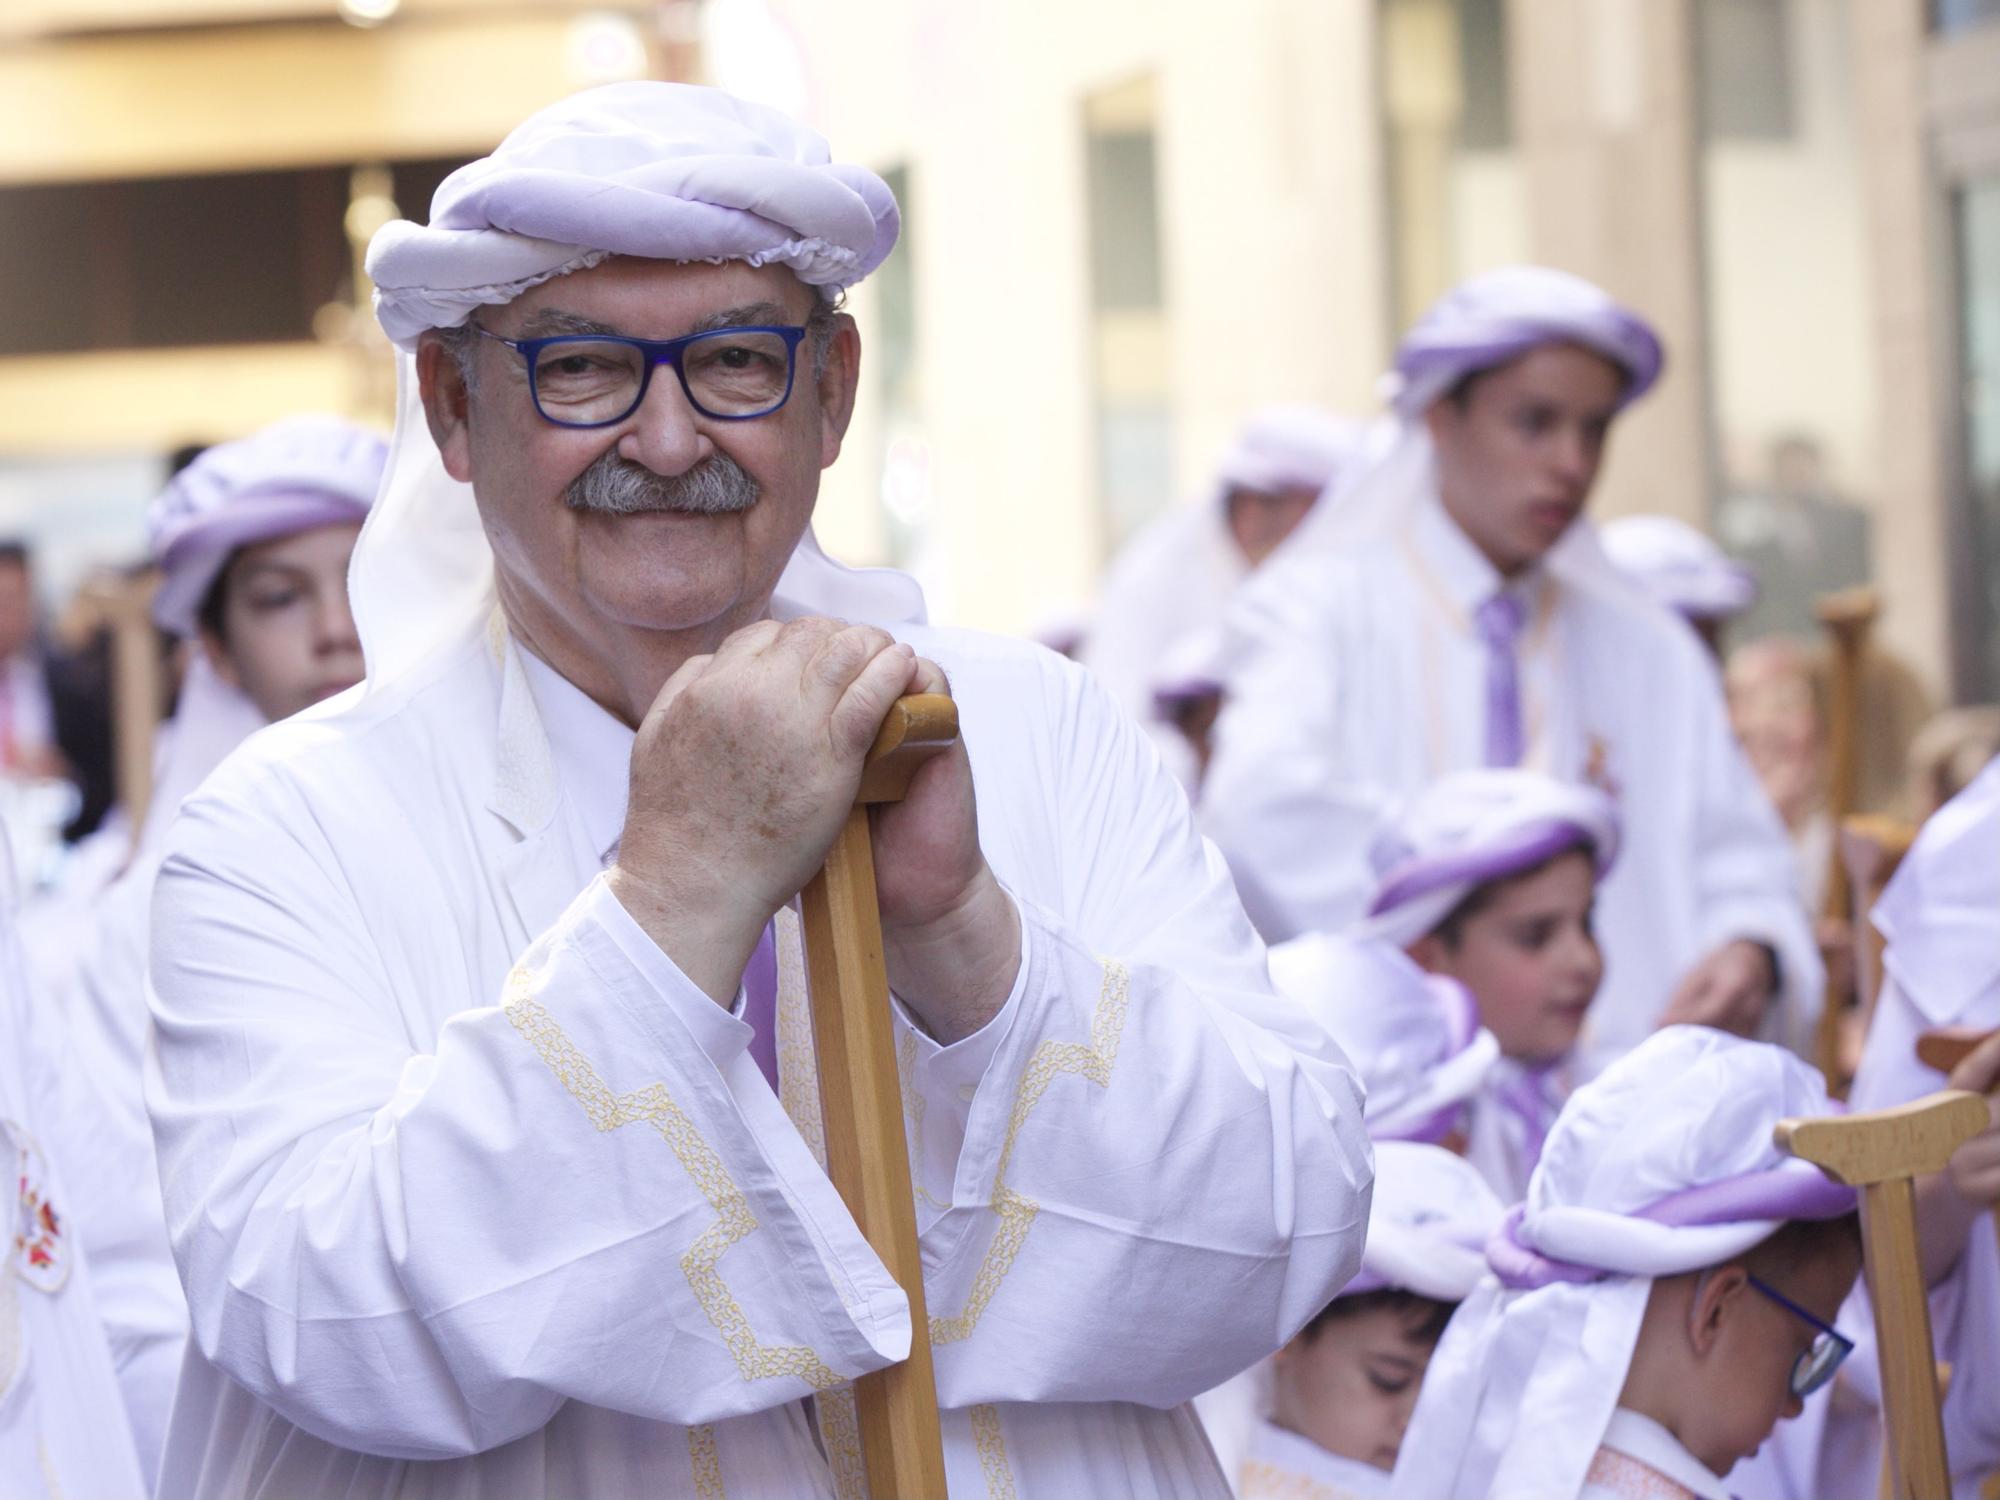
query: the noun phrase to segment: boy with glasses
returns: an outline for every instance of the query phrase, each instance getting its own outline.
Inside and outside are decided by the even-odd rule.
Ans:
[[[1394,1493],[1431,1500],[1564,1499],[1728,1500],[1723,1479],[1832,1378],[1851,1346],[1830,1326],[1862,1266],[1853,1192],[1772,1144],[1777,1121],[1831,1110],[1820,1075],[1783,1050],[1701,1027],[1666,1027],[1571,1097],[1552,1130],[1526,1197],[1486,1247],[1490,1275],[1463,1305],[1437,1351],[1398,1463]]]

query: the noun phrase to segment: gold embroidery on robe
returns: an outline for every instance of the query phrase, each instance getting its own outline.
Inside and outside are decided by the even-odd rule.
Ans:
[[[996,1165],[991,1206],[1000,1221],[976,1276],[963,1311],[955,1317],[929,1319],[933,1346],[961,1341],[970,1335],[1019,1254],[1039,1209],[1039,1204],[1007,1186],[1006,1175],[1020,1130],[1051,1083],[1062,1074],[1078,1074],[1101,1087],[1108,1087],[1128,1009],[1130,976],[1123,965],[1108,961],[1103,964],[1103,981],[1093,1018],[1091,1045],[1045,1040],[1034,1050],[1023,1072]]]
[[[512,1023],[582,1107],[591,1124],[602,1133],[643,1121],[658,1130],[718,1217],[681,1256],[680,1267],[697,1302],[717,1330],[746,1380],[791,1376],[821,1391],[845,1382],[808,1347],[768,1346],[758,1342],[742,1309],[716,1269],[724,1252],[759,1227],[745,1197],[718,1155],[660,1082],[623,1095],[615,1095],[554,1019],[532,995],[530,977],[519,968],[508,979],[505,1012]]]

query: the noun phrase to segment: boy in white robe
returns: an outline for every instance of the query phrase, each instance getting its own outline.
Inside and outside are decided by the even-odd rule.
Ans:
[[[1520,766],[1605,790],[1620,804],[1627,854],[1604,886],[1600,914],[1608,971],[1585,1064],[1588,1072],[1670,1019],[1803,1042],[1820,999],[1822,965],[1796,889],[1791,849],[1730,733],[1711,659],[1686,627],[1612,567],[1584,513],[1612,425],[1657,377],[1662,352],[1646,323],[1587,282],[1546,268],[1514,267],[1474,278],[1440,300],[1398,347],[1394,440],[1242,588],[1232,606],[1229,680],[1203,796],[1203,821],[1231,861],[1247,908],[1269,940],[1341,927],[1361,917],[1372,881],[1366,853],[1384,817],[1428,782],[1456,769]]]
[[[1471,1293],[1485,1271],[1484,1244],[1500,1223],[1504,1208],[1472,1166],[1443,1147],[1405,1141],[1377,1140],[1377,1184],[1361,1274],[1269,1363],[1269,1414],[1255,1425],[1237,1483],[1240,1500],[1374,1500],[1389,1493],[1391,1474],[1434,1350],[1459,1302]]]
[[[78,1080],[59,1017],[30,1001],[16,925],[18,899],[4,828],[0,826],[0,1166],[5,1166],[7,1231],[0,1243],[0,1494],[16,1500],[140,1500],[150,1492],[137,1458],[93,1290],[91,1272],[71,1218],[71,1165],[55,1148],[56,1124],[71,1112],[64,1095]]]
[[[1105,576],[1101,600],[1079,658],[1101,678],[1116,701],[1147,726],[1184,783],[1195,786],[1199,768],[1173,720],[1188,711],[1189,674],[1174,669],[1177,648],[1215,631],[1237,587],[1275,551],[1356,456],[1362,428],[1313,406],[1268,407],[1251,416],[1220,461],[1209,495],[1154,521],[1123,547]],[[1208,682],[1202,697],[1211,714],[1216,689]]]
[[[1663,515],[1624,515],[1609,520],[1599,529],[1604,549],[1613,564],[1633,579],[1652,599],[1687,621],[1717,658],[1723,656],[1723,636],[1730,621],[1755,604],[1758,590],[1755,573],[1746,565],[1728,556],[1712,538],[1679,518]]]
[[[1394,1493],[1415,1500],[1611,1500],[1727,1500],[1726,1475],[1831,1378],[1849,1347],[1829,1326],[1861,1269],[1854,1193],[1807,1163],[1782,1156],[1772,1141],[1778,1120],[1824,1114],[1831,1108],[1820,1075],[1783,1050],[1704,1028],[1674,1026],[1657,1033],[1570,1097],[1550,1136],[1526,1198],[1487,1247],[1490,1275],[1461,1307],[1434,1359],[1396,1471]]]
[[[1384,829],[1372,853],[1378,879],[1360,932],[1403,949],[1425,970],[1457,981],[1473,996],[1480,1021],[1495,1037],[1501,1054],[1473,1099],[1467,1153],[1505,1203],[1521,1201],[1548,1130],[1574,1083],[1574,1062],[1604,970],[1594,928],[1595,892],[1619,855],[1619,819],[1611,800],[1593,787],[1567,785],[1530,771],[1500,770],[1455,773],[1430,786]]]
[[[858,382],[859,336],[832,300],[890,253],[898,218],[887,186],[778,113],[715,90],[650,82],[605,86],[547,108],[439,188],[429,225],[390,224],[370,246],[379,318],[402,350],[399,434],[351,580],[369,674],[363,691],[257,736],[182,811],[158,885],[150,1103],[194,1331],[167,1444],[163,1488],[188,1497],[842,1497],[865,1493],[851,1380],[906,1357],[911,1308],[827,1180],[799,925],[791,906],[851,808],[868,742],[902,692],[951,690],[963,733],[872,821],[886,965],[893,990],[947,1475],[953,1494],[1220,1496],[1226,1488],[1186,1400],[1280,1346],[1358,1267],[1371,1172],[1354,1074],[1318,1027],[1270,990],[1262,950],[1152,748],[1082,669],[1023,642],[927,627],[910,579],[831,564],[807,529],[821,469],[836,458]]]
[[[152,606],[155,622],[187,643],[188,663],[175,714],[162,730],[153,795],[126,866],[90,910],[73,923],[59,952],[41,946],[35,974],[38,1002],[65,1015],[79,1056],[87,1109],[64,1134],[78,1217],[143,1465],[156,1472],[187,1330],[186,1304],[167,1240],[152,1133],[143,1098],[142,1065],[148,1022],[145,994],[151,899],[167,829],[181,802],[249,734],[360,681],[361,652],[346,597],[347,564],[383,472],[387,449],[381,437],[340,418],[299,415],[206,451],[172,479],[148,511],[151,554],[162,580]]]

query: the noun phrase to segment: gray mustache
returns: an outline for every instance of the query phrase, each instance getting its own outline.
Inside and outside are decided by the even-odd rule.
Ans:
[[[667,512],[694,515],[738,514],[755,504],[760,494],[758,482],[733,460],[719,453],[683,474],[665,477],[641,465],[621,458],[613,448],[573,480],[565,491],[565,502],[572,510],[615,515]]]

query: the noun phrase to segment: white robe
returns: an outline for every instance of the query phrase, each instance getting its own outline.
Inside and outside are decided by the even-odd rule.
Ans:
[[[1098,675],[1119,706],[1148,728],[1171,768],[1190,786],[1194,775],[1193,752],[1176,729],[1160,717],[1153,697],[1170,650],[1200,632],[1218,629],[1236,589],[1251,570],[1229,529],[1222,500],[1210,497],[1157,518],[1132,539],[1114,560],[1103,582],[1100,603],[1079,658]]]
[[[1251,1435],[1248,1453],[1238,1474],[1238,1500],[1376,1500],[1389,1494],[1391,1472],[1333,1454],[1303,1436],[1260,1419]]]
[[[186,1302],[167,1237],[154,1141],[143,1093],[143,1062],[149,1030],[146,990],[152,893],[167,830],[179,805],[265,719],[248,698],[222,681],[203,657],[197,656],[183,685],[179,708],[159,738],[152,800],[125,868],[83,909],[71,914],[60,939],[29,955],[39,1003],[63,1017],[75,1062],[75,1086],[64,1091],[70,1118],[61,1142],[82,1244],[92,1264],[95,1291],[142,1465],[149,1476],[157,1472],[188,1329]]]
[[[169,1437],[161,1490],[178,1497],[316,1497],[842,1496],[862,1492],[847,1379],[903,1356],[908,1307],[824,1179],[797,923],[780,914],[779,1095],[745,1052],[749,1028],[700,994],[616,902],[598,871],[623,818],[626,734],[613,722],[547,727],[519,652],[494,621],[368,697],[345,699],[258,735],[191,800],[171,838],[154,911],[155,1062],[148,1079],[175,1249],[189,1287],[194,1334]],[[1280,1346],[1350,1277],[1359,1260],[1371,1169],[1353,1072],[1321,1030],[1275,994],[1220,857],[1193,834],[1184,799],[1141,736],[1079,669],[1021,643],[914,627],[899,632],[950,671],[980,792],[981,844],[1023,913],[1024,959],[1016,991],[989,1027],[947,1049],[899,1027],[935,1355],[952,1494],[1215,1496],[1227,1492],[1186,1401]]]
[[[1432,495],[1398,528],[1335,555],[1304,548],[1262,570],[1239,594],[1231,616],[1232,672],[1201,806],[1206,826],[1229,858],[1247,908],[1268,939],[1346,926],[1361,916],[1375,879],[1367,852],[1385,817],[1439,774],[1484,763],[1487,652],[1467,621],[1501,579]],[[1598,924],[1608,967],[1578,1054],[1586,1077],[1647,1035],[1686,969],[1722,943],[1740,937],[1770,943],[1782,969],[1782,1039],[1802,1045],[1820,1000],[1822,970],[1808,919],[1797,899],[1792,849],[1731,735],[1714,666],[1686,625],[1648,601],[1566,585],[1539,569],[1522,581],[1530,611],[1519,653],[1527,766],[1567,780],[1595,782],[1615,796],[1625,831],[1619,860],[1599,889]]]
[[[2000,763],[1993,765],[1926,824],[1873,916],[1885,939],[1885,979],[1849,1101],[1853,1109],[1884,1109],[1944,1088],[1946,1079],[1916,1060],[1916,1041],[1925,1031],[1945,1026],[2000,1028]],[[1953,1367],[1943,1408],[1943,1424],[1956,1497],[1974,1500],[1984,1477],[2000,1466],[2000,1259],[1993,1214],[1976,1216],[1960,1259],[1929,1300],[1936,1357]],[[1872,1494],[1872,1484],[1852,1485],[1856,1472],[1869,1481],[1880,1467],[1879,1427],[1867,1413],[1824,1418],[1824,1434],[1786,1454],[1795,1484],[1786,1499],[1839,1494],[1843,1485]],[[1859,1288],[1840,1318],[1844,1329],[1857,1322],[1868,1329],[1848,1363],[1869,1379],[1859,1392],[1879,1399],[1866,1291]]]
[[[12,1500],[138,1500],[149,1492],[134,1450],[71,1207],[67,1160],[61,1157],[67,1090],[76,1078],[60,1016],[30,1002],[18,938],[11,866],[0,856],[0,1153],[5,1172],[8,1233],[0,1241],[0,1461],[0,1493]],[[44,1200],[55,1216],[57,1232],[51,1237],[37,1210]],[[36,1266],[28,1257],[37,1241],[51,1262]]]

